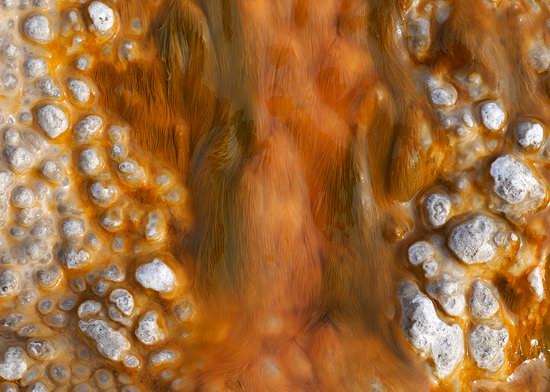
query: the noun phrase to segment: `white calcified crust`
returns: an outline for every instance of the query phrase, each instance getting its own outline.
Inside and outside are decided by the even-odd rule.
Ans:
[[[114,14],[112,9],[103,3],[99,1],[92,1],[88,7],[88,11],[93,23],[95,30],[102,34],[106,33],[113,28],[114,24]]]
[[[136,270],[135,275],[136,280],[144,287],[160,292],[168,292],[173,289],[176,281],[174,273],[169,266],[167,266],[161,259],[153,259],[151,262],[140,265]]]
[[[480,110],[482,122],[485,127],[486,128],[491,131],[497,131],[503,128],[505,124],[506,118],[506,114],[499,105],[498,103],[494,102],[488,102],[483,104],[482,103]]]
[[[38,123],[42,129],[50,138],[54,139],[58,137],[62,134],[67,130],[69,125],[68,120],[67,114],[60,108],[53,104],[47,104],[39,107],[37,111],[37,115]]]
[[[431,244],[425,241],[418,241],[409,246],[408,250],[408,254],[409,262],[414,266],[420,265],[422,263],[433,259],[434,255],[434,250]]]
[[[439,193],[430,193],[424,201],[424,206],[426,211],[426,215],[430,224],[435,228],[443,226],[447,221],[449,217],[451,210],[451,202],[447,196],[443,194]]]
[[[446,313],[452,316],[461,316],[464,314],[466,302],[464,295],[464,287],[460,280],[448,274],[444,273],[437,279],[426,286],[427,293],[433,298],[438,301]]]
[[[153,345],[158,343],[164,339],[165,335],[158,324],[158,313],[151,311],[148,312],[139,320],[138,325],[135,331],[135,334],[139,341],[146,345]]]
[[[499,309],[499,305],[488,283],[480,280],[475,280],[472,284],[471,289],[469,306],[472,316],[481,319],[489,318],[495,315]]]
[[[507,214],[507,216],[513,219],[518,219],[527,215],[535,211],[541,204],[546,196],[546,191],[540,181],[535,175],[532,169],[520,160],[512,155],[509,154],[496,158],[491,165],[490,170],[490,174],[494,182],[494,193],[504,202],[498,208]]]
[[[28,390],[56,390],[61,386],[72,390],[88,385],[93,391],[103,382],[93,376],[98,367],[109,368],[111,361],[119,361],[132,372],[127,377],[146,371],[151,365],[148,360],[153,348],[141,343],[133,333],[138,325],[137,314],[156,314],[155,327],[166,326],[166,317],[179,321],[179,316],[151,310],[150,296],[144,288],[129,282],[129,258],[139,254],[153,261],[160,250],[166,255],[166,208],[170,205],[181,207],[182,203],[173,200],[166,204],[167,197],[178,185],[169,171],[157,161],[155,165],[135,151],[130,128],[99,106],[96,99],[98,90],[92,76],[98,62],[93,51],[118,41],[116,3],[95,1],[65,4],[43,0],[0,0],[0,319],[0,355],[6,353],[6,364],[0,360],[0,389],[5,386],[2,381],[20,379]],[[112,51],[126,62],[133,61],[140,49],[135,40],[123,39]],[[159,288],[164,294],[177,285],[177,275],[170,270]],[[136,203],[130,192],[141,195],[143,187],[152,192],[150,201]],[[162,173],[162,187],[153,188],[157,173]],[[157,337],[168,337],[173,331],[158,330]],[[22,348],[12,346],[13,338],[23,343]],[[54,330],[53,337],[42,337],[43,332]],[[88,347],[86,356],[80,353],[84,343]],[[35,374],[38,365],[44,369],[43,375]],[[123,388],[117,378],[111,387]],[[80,375],[73,369],[89,369]],[[132,379],[125,382],[130,389]],[[69,357],[71,366],[65,363]]]
[[[437,315],[433,304],[428,297],[421,293],[415,285],[410,282],[405,282],[400,289],[400,298],[402,310],[401,318],[404,331],[414,347],[422,354],[432,357],[435,364],[435,370],[438,377],[444,378],[449,376],[462,360],[464,353],[463,332],[457,324],[449,325],[439,319]]]
[[[103,320],[93,320],[85,321],[81,320],[79,323],[79,327],[81,331],[96,342],[97,348],[100,354],[114,361],[120,361],[123,357],[124,353],[130,349],[131,345],[127,338],[123,336],[120,332],[114,330]]]
[[[496,250],[493,241],[493,236],[495,232],[495,225],[491,218],[483,215],[479,215],[467,221],[454,227],[448,239],[448,246],[460,260],[467,264],[476,264],[491,261],[495,255]]]
[[[495,371],[503,365],[504,361],[504,354],[503,350],[508,342],[509,336],[508,332],[506,328],[494,329],[484,325],[477,325],[470,333],[468,341],[471,354],[480,368]]]
[[[516,130],[515,135],[518,143],[522,148],[527,149],[536,149],[540,148],[544,140],[544,130],[541,124],[537,122],[525,121],[520,123],[516,126]]]

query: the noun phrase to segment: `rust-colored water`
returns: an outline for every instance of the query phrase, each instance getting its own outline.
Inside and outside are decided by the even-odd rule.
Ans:
[[[526,162],[544,185],[549,177],[546,139],[537,149],[521,149],[515,140],[515,124],[530,118],[542,123],[545,139],[550,122],[548,72],[550,61],[550,4],[543,0],[414,0],[131,0],[105,1],[116,13],[114,33],[104,36],[85,32],[91,22],[86,3],[66,0],[53,3],[46,13],[61,26],[70,9],[81,11],[86,38],[75,50],[68,50],[77,32],[60,33],[52,43],[41,47],[54,76],[62,81],[76,72],[71,64],[80,53],[93,57],[92,66],[82,76],[94,86],[92,101],[81,107],[64,96],[55,101],[66,104],[72,126],[82,116],[95,112],[103,117],[106,131],[92,145],[107,152],[114,141],[106,136],[108,126],[119,123],[127,128],[128,153],[144,168],[145,177],[136,184],[114,176],[97,177],[117,184],[121,197],[114,205],[125,211],[124,225],[111,232],[97,223],[107,208],[93,203],[87,190],[94,179],[75,171],[69,175],[84,218],[104,244],[91,263],[76,271],[63,269],[61,280],[49,290],[38,289],[38,299],[76,292],[79,302],[93,298],[108,306],[108,300],[89,289],[74,290],[74,277],[94,283],[101,269],[114,263],[126,272],[126,279],[110,286],[130,290],[138,309],[128,325],[109,322],[125,332],[141,365],[133,369],[106,358],[79,328],[76,309],[69,311],[70,323],[42,333],[63,347],[52,361],[33,363],[48,391],[76,390],[81,382],[92,389],[129,390],[129,384],[143,391],[545,391],[550,390],[548,300],[536,301],[526,275],[538,265],[546,288],[548,237],[547,193],[538,205],[520,218],[498,209],[488,168],[495,157],[511,152]],[[431,240],[445,263],[459,266],[467,299],[472,278],[491,281],[498,293],[499,316],[492,321],[509,331],[503,362],[495,371],[480,369],[470,351],[467,335],[477,321],[467,312],[455,318],[434,302],[440,319],[458,324],[464,333],[464,356],[449,377],[436,377],[431,357],[419,355],[403,330],[398,288],[405,279],[415,282],[423,292],[431,280],[407,261],[407,247],[419,239]],[[518,235],[521,243],[498,255],[496,262],[466,266],[445,245],[452,228],[469,213],[484,211]],[[137,266],[159,256],[174,270],[177,288],[164,295],[142,287],[134,278]],[[452,212],[446,225],[436,228],[427,225],[422,206],[427,195],[435,190],[451,195]],[[136,340],[137,314],[156,311],[165,336],[160,344],[149,346]],[[459,98],[442,110],[429,101],[427,82],[431,79],[453,84]],[[504,109],[507,123],[502,131],[490,132],[482,124],[480,104],[496,100]],[[165,223],[160,242],[143,240],[143,224],[149,211],[159,211]],[[15,296],[0,304],[0,319],[17,310],[40,325],[44,319],[33,304],[21,307]],[[465,109],[475,121],[464,136],[458,125],[445,126],[444,116]],[[83,148],[69,133],[53,141],[76,163]],[[0,352],[13,344],[24,347],[28,338],[7,329],[0,331]],[[174,350],[178,358],[158,367],[147,360],[161,348]],[[55,381],[47,372],[57,362],[73,368],[68,382]],[[422,44],[413,43],[413,25],[418,18],[430,22]],[[107,369],[115,380],[103,388],[94,370]],[[547,49],[541,65],[533,61],[534,47]],[[123,250],[108,247],[115,235],[126,241]],[[105,171],[115,173],[119,163],[106,158]],[[85,364],[90,372],[79,378],[73,366]],[[162,172],[173,178],[166,187],[156,180]],[[122,55],[120,48],[131,41],[132,55]],[[29,385],[24,379],[12,381],[23,389]],[[78,354],[79,347],[88,347],[88,356]]]

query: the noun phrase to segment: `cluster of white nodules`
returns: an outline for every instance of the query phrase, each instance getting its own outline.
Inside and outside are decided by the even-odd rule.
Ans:
[[[440,120],[442,124],[445,129],[454,129],[458,137],[465,138],[470,135],[476,124],[474,117],[470,109],[466,106],[461,107],[454,110],[449,110],[443,111],[442,109],[439,113]]]
[[[490,170],[490,174],[494,182],[493,190],[497,197],[494,206],[497,210],[505,213],[507,217],[513,220],[519,220],[523,218],[527,215],[534,212],[539,208],[546,197],[546,190],[542,183],[537,177],[532,169],[528,165],[512,155],[508,154],[497,158],[491,165]]]
[[[401,317],[403,330],[413,346],[420,354],[431,357],[434,362],[436,375],[440,378],[445,378],[449,376],[463,359],[464,353],[464,339],[462,330],[458,324],[448,325],[437,316],[433,302],[425,295],[418,290],[417,286],[410,282],[404,282],[401,287],[399,294],[402,311]]]
[[[173,295],[180,284],[175,273],[177,264],[166,259],[167,216],[155,208],[159,201],[135,203],[133,194],[125,190],[145,185],[162,200],[174,205],[179,195],[178,181],[165,170],[150,178],[148,170],[155,172],[160,164],[142,166],[142,161],[131,154],[131,141],[128,129],[115,125],[95,108],[97,91],[89,74],[95,63],[93,52],[116,58],[118,45],[119,61],[130,61],[139,53],[136,41],[115,37],[117,17],[113,2],[93,1],[59,5],[70,9],[47,9],[46,0],[15,0],[0,0],[0,21],[10,20],[0,27],[0,94],[17,112],[0,112],[0,302],[10,305],[0,315],[0,390],[7,385],[35,392],[62,389],[78,391],[121,388],[127,391],[134,373],[124,374],[121,366],[138,371],[143,366],[159,366],[160,377],[168,382],[176,373],[165,368],[178,359],[178,352],[163,347],[175,322],[190,322],[191,309],[167,302],[163,305],[175,310],[165,312],[158,302]],[[134,271],[126,270],[128,254],[150,257]],[[94,367],[112,361],[119,362],[116,381],[111,373]],[[107,260],[114,260],[108,267],[100,265]],[[8,3],[13,5],[4,13]]]
[[[475,360],[479,368],[495,371],[503,365],[504,361],[504,350],[508,340],[508,332],[505,326],[501,326],[498,330],[483,324],[477,324],[470,333],[469,340],[469,351]],[[503,324],[498,316],[500,307],[498,301],[498,293],[495,287],[490,283],[477,278],[471,285],[469,305],[471,316],[478,322],[490,320],[490,324],[495,325]]]
[[[464,314],[466,303],[464,293],[464,289],[461,277],[456,277],[444,272],[439,278],[429,283],[426,287],[426,292],[433,298],[438,301],[441,306],[446,313],[452,316],[463,316]]]
[[[411,245],[408,249],[408,256],[410,263],[414,266],[422,265],[425,275],[427,278],[433,277],[437,273],[438,269],[438,264],[435,258],[435,252],[433,246],[429,243],[425,241],[418,241]]]

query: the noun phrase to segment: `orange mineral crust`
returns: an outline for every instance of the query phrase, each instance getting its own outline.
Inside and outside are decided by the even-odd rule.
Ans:
[[[89,391],[309,392],[370,391],[550,391],[549,241],[550,159],[550,2],[541,0],[0,0],[0,392]]]

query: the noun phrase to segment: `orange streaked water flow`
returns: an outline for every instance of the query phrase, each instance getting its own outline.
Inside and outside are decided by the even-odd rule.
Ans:
[[[322,0],[0,0],[0,391],[430,391],[546,391],[550,387],[548,302],[547,298],[549,140],[550,3],[543,0]]]

